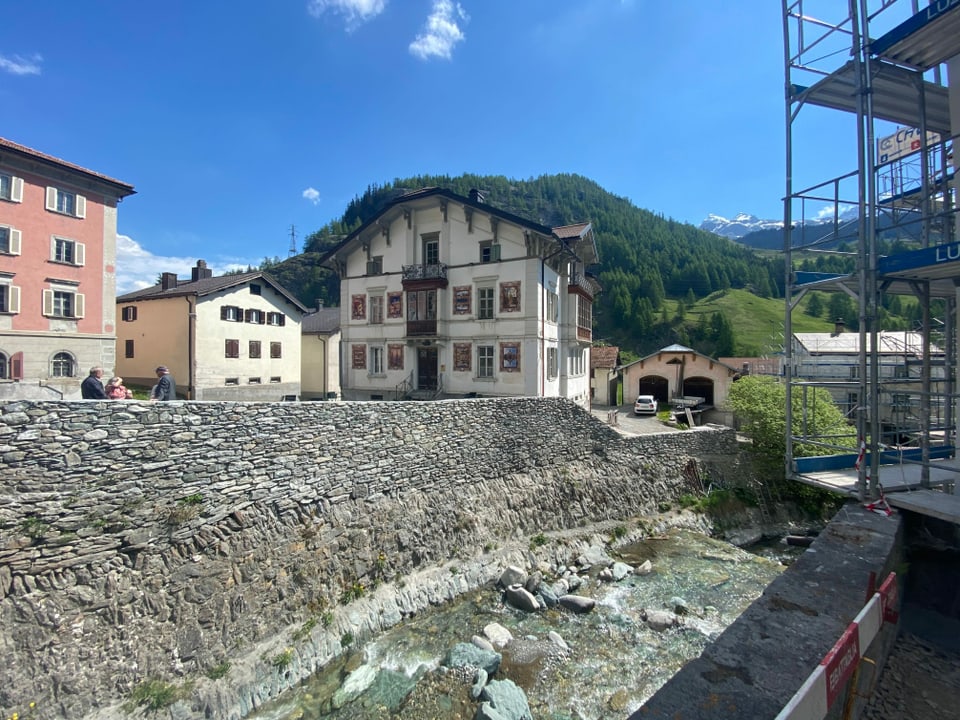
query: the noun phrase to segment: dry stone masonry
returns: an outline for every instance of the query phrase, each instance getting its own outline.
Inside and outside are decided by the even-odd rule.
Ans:
[[[736,473],[734,431],[717,427],[639,437],[623,437],[568,400],[521,398],[410,403],[12,402],[0,407],[0,664],[0,717],[37,704],[46,718],[106,718],[120,715],[119,705],[148,680],[171,684],[183,694],[178,717],[240,718],[318,669],[341,651],[345,634],[376,632],[424,608],[496,579],[510,558],[495,557],[493,550],[535,533],[651,514],[690,489],[691,478]],[[459,572],[436,570],[453,561]]]

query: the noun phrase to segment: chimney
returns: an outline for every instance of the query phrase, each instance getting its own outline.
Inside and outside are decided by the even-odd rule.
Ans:
[[[177,273],[165,272],[161,276],[161,286],[162,290],[176,289],[178,283]]]
[[[318,311],[323,310],[324,308],[324,302],[322,299],[318,299],[317,302],[317,307]]]
[[[469,190],[469,199],[474,202],[478,204],[483,204],[485,200],[483,193],[479,190],[475,188]]]
[[[831,335],[831,337],[836,337],[843,333],[845,329],[845,323],[843,318],[837,318],[835,321],[834,331]]]
[[[191,280],[195,282],[202,279],[207,279],[212,277],[212,270],[208,269],[204,260],[200,259],[192,270],[191,276]]]

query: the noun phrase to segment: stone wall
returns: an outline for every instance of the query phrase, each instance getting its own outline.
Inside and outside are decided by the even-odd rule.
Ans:
[[[700,482],[696,478],[736,473],[737,442],[732,430],[717,427],[631,438],[620,435],[568,400],[515,398],[413,403],[12,402],[0,407],[0,603],[0,717],[38,702],[46,718],[108,718],[143,681],[160,680],[186,689],[177,717],[239,718],[315,671],[340,651],[340,632],[375,632],[416,611],[492,580],[504,566],[495,549],[534,533],[650,514]],[[227,661],[231,672],[215,681],[205,676]],[[448,562],[461,563],[469,571],[437,573]],[[402,586],[389,581],[417,574],[423,581]],[[288,662],[270,662],[282,649]]]

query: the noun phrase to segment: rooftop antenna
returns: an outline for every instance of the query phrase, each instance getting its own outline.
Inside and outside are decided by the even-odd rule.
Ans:
[[[297,254],[295,227],[294,225],[290,225],[290,239],[289,258]]]

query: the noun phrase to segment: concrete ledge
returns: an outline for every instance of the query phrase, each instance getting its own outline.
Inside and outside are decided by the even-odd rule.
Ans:
[[[688,663],[643,706],[631,716],[631,720],[727,720],[731,718],[774,719],[828,653],[866,603],[872,574],[877,584],[899,564],[902,553],[902,521],[899,515],[888,517],[866,511],[853,502],[842,508],[809,549],[766,590],[700,657]],[[885,624],[873,645],[863,653],[882,665],[897,628]],[[844,703],[841,695],[827,717],[837,716]]]

